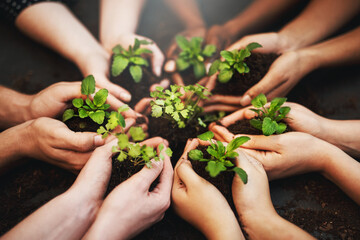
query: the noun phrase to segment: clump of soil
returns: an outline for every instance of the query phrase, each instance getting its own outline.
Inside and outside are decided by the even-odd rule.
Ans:
[[[233,202],[232,193],[232,183],[234,176],[234,172],[230,171],[226,171],[222,172],[217,176],[216,177],[212,177],[208,174],[210,173],[205,170],[206,165],[207,167],[207,162],[196,161],[190,160],[193,168],[196,173],[203,178],[215,186],[224,196],[237,217],[237,213]],[[203,146],[199,145],[197,149],[201,150],[203,153],[204,158],[209,159],[211,159],[211,155],[206,151],[207,147],[208,146]],[[188,159],[190,159],[189,156]]]
[[[254,127],[250,124],[250,119],[242,119],[244,120],[239,120],[237,121],[233,124],[228,126],[227,129],[232,133],[235,135],[238,134],[260,135],[263,135],[262,131]],[[292,131],[291,128],[290,129],[288,125],[286,129],[284,132],[284,133]]]
[[[96,123],[91,119],[87,117],[88,118],[82,118],[84,119],[77,117],[73,117],[65,122],[65,123],[69,129],[75,132],[97,132],[97,131],[100,126],[105,126],[106,124],[104,120],[104,124],[100,125]]]
[[[211,92],[214,94],[235,96],[239,96],[243,95],[246,91],[261,80],[265,75],[268,71],[271,65],[279,55],[275,54],[270,54],[252,53],[250,57],[246,58],[244,62],[245,62],[250,69],[250,72],[245,74],[241,74],[236,71],[230,81],[226,83],[221,83],[217,80],[214,90]]]
[[[129,68],[126,68],[119,76],[115,77],[114,78],[111,74],[110,76],[110,80],[115,83],[129,91],[132,97],[130,102],[128,104],[132,109],[142,98],[146,97],[150,97],[149,92],[150,92],[150,88],[153,84],[158,83],[160,82],[160,78],[156,77],[152,72],[151,68],[150,67],[144,68],[146,67],[142,67],[143,73],[142,80],[138,83],[136,83],[133,79],[129,71]],[[111,66],[112,66],[112,59],[110,67]],[[110,71],[111,73],[111,68]]]
[[[145,166],[143,165],[138,165],[134,166],[132,162],[132,158],[128,156],[128,158],[121,162],[117,159],[118,154],[117,154],[112,157],[112,171],[107,190],[106,192],[106,196],[117,186],[138,172]],[[149,191],[151,191],[155,188],[159,181],[158,177],[151,185]]]
[[[199,135],[207,131],[207,129],[198,125],[196,121],[189,124],[184,128],[179,128],[173,125],[173,123],[168,120],[164,118],[159,118],[149,117],[149,133],[150,137],[159,136],[169,141],[169,147],[173,150],[172,162],[174,166],[177,161],[181,156],[184,150],[186,143],[188,139],[195,138]]]

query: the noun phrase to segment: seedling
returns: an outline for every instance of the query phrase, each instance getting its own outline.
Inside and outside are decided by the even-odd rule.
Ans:
[[[258,109],[250,109],[259,115],[255,118],[250,120],[250,124],[254,127],[262,131],[265,136],[269,136],[275,133],[280,134],[286,130],[287,126],[285,123],[279,122],[284,119],[291,109],[289,106],[281,107],[285,102],[288,98],[274,98],[271,102],[269,107],[265,107],[267,100],[266,96],[264,94],[260,94],[251,101],[253,106]]]
[[[170,88],[165,90],[161,87],[157,87],[155,91],[150,94],[155,100],[151,101],[152,111],[152,116],[156,118],[162,117],[170,120],[173,124],[178,126],[178,128],[184,128],[200,114],[203,110],[203,108],[197,105],[201,99],[207,99],[210,94],[210,92],[206,90],[206,88],[198,84],[183,87],[176,85],[171,85]],[[180,91],[181,87],[187,93],[188,93],[184,101],[180,100],[183,95]]]
[[[62,118],[64,122],[74,117],[78,117],[83,118],[89,117],[95,122],[100,125],[103,124],[105,117],[109,117],[110,113],[106,111],[111,105],[105,103],[107,99],[108,95],[108,89],[101,89],[97,92],[95,94],[95,80],[93,75],[89,75],[82,81],[81,88],[81,93],[87,96],[85,101],[81,98],[76,98],[72,100],[73,106],[77,109],[77,113],[72,109],[67,109],[63,114]],[[92,101],[89,96],[94,93],[95,95]]]
[[[127,159],[131,161],[134,166],[141,165],[145,165],[149,168],[152,168],[151,159],[153,159],[156,161],[164,160],[164,156],[162,153],[158,154],[156,150],[152,147],[144,145],[141,146],[139,143],[133,143],[129,142],[129,138],[125,133],[117,134],[118,141],[118,145],[113,147],[112,152],[118,153],[117,159],[121,162]],[[133,127],[129,130],[131,137],[134,141],[140,141],[144,140],[145,136],[146,136],[141,127]],[[170,157],[172,156],[172,151],[169,147],[165,150],[165,154]],[[160,143],[159,148],[160,153],[164,149],[164,145]]]
[[[192,37],[189,42],[184,36],[178,35],[176,37],[176,41],[179,47],[182,51],[176,61],[177,70],[181,72],[187,69],[191,66],[193,66],[194,75],[198,79],[204,77],[206,74],[205,64],[204,63],[205,57],[211,57],[216,51],[216,45],[207,45],[202,49],[203,38],[199,37]]]
[[[133,79],[136,83],[140,82],[142,78],[143,72],[142,66],[148,67],[149,65],[148,61],[142,57],[142,54],[148,54],[153,52],[148,49],[139,47],[142,45],[148,45],[153,43],[146,40],[140,40],[136,38],[133,46],[129,45],[128,50],[126,50],[120,45],[115,46],[112,50],[114,54],[112,66],[112,74],[114,77],[118,76],[129,66],[129,71]]]
[[[247,173],[242,169],[238,167],[234,166],[233,162],[228,159],[233,159],[239,155],[235,150],[251,138],[244,136],[235,138],[225,147],[221,141],[212,142],[212,138],[214,137],[214,132],[208,131],[198,136],[199,139],[205,141],[209,141],[210,145],[208,146],[207,151],[212,157],[209,159],[204,158],[202,151],[197,149],[191,150],[189,153],[189,158],[195,161],[207,162],[206,171],[208,171],[211,177],[215,177],[224,171],[232,171],[236,173],[246,185],[248,178]]]
[[[100,126],[100,127],[97,131],[98,134],[102,135],[102,138],[106,138],[109,135],[111,135],[111,133],[117,126],[121,126],[122,128],[122,130],[126,126],[124,117],[121,114],[121,112],[127,111],[129,109],[128,105],[125,104],[118,108],[117,112],[113,110],[109,116],[107,124],[106,123],[105,128],[102,126]]]
[[[232,77],[236,70],[240,74],[250,73],[250,69],[244,61],[247,57],[251,56],[251,52],[255,49],[263,46],[258,43],[254,42],[249,44],[243,49],[237,50],[237,49],[230,51],[224,51],[219,52],[224,59],[224,61],[219,60],[215,60],[212,64],[209,70],[209,74],[210,76],[214,74],[219,70],[218,80],[222,83],[227,83]]]
[[[201,118],[199,117],[198,119],[199,125],[205,128],[206,128],[208,123],[216,122],[217,121],[224,117],[227,114],[223,111],[219,111],[221,112],[210,114],[206,114]]]

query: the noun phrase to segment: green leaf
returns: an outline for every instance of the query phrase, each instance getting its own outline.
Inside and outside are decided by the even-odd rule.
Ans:
[[[205,76],[206,72],[205,66],[203,62],[201,62],[195,61],[194,65],[193,66],[194,74],[197,79],[199,79]]]
[[[242,137],[238,137],[234,139],[228,144],[226,148],[227,152],[230,152],[236,149],[242,145],[243,144],[250,140],[250,138],[246,136],[240,136]]]
[[[117,111],[120,113],[120,112],[124,112],[128,110],[129,110],[129,106],[127,104],[123,104],[123,105],[119,107]]]
[[[141,81],[142,75],[142,71],[141,67],[136,65],[132,65],[131,67],[130,65],[129,71],[130,69],[130,73],[136,83],[139,83]]]
[[[206,128],[207,126],[202,120],[200,117],[198,119],[197,117],[198,123],[201,127],[202,127]]]
[[[248,176],[246,172],[242,169],[237,167],[234,167],[232,170],[238,175],[245,185],[246,183],[247,185],[248,180]]]
[[[170,106],[166,106],[165,109],[165,113],[170,114],[171,114],[175,111],[174,110],[173,106],[169,105]]]
[[[226,170],[226,168],[222,162],[209,161],[206,167],[206,169],[209,173],[211,177],[215,177],[221,172]]]
[[[128,155],[133,158],[134,158],[138,157],[141,153],[141,146],[138,144],[133,144],[129,146]]]
[[[262,93],[261,93],[252,100],[251,103],[254,107],[259,108],[263,107],[267,102],[266,96]]]
[[[100,126],[100,127],[97,131],[98,134],[102,134],[107,132],[107,130],[102,126]]]
[[[72,109],[68,109],[66,110],[65,110],[62,117],[62,121],[64,122],[70,119],[74,116],[74,110]]]
[[[271,102],[270,104],[269,113],[275,113],[281,106],[282,105],[284,104],[287,99],[288,98],[274,98]]]
[[[128,147],[129,143],[129,140],[127,135],[125,134],[120,134],[117,136],[118,140],[118,147],[122,150]]]
[[[120,151],[118,156],[117,159],[118,160],[121,162],[125,160],[127,158],[127,154],[123,151]]]
[[[263,121],[262,127],[262,131],[265,136],[269,136],[273,134],[277,129],[278,124],[274,121],[270,119],[272,118],[266,117],[265,117]]]
[[[155,157],[156,156],[156,152],[153,147],[147,146],[143,146],[142,148],[142,152],[146,155],[142,157],[145,157],[143,158],[150,161],[150,159]]]
[[[86,103],[91,109],[96,110],[97,109],[95,105],[94,106],[93,102],[88,98],[87,97],[85,101]]]
[[[282,106],[279,110],[279,113],[285,116],[290,112],[291,108],[287,106],[283,107]]]
[[[207,152],[216,159],[219,159],[221,157],[218,151],[217,151],[211,147],[210,146],[207,148]]]
[[[216,46],[214,45],[206,45],[202,53],[203,55],[207,57],[211,57],[216,51]]]
[[[129,60],[126,58],[122,56],[115,56],[112,65],[112,76],[116,77],[117,76],[118,76],[125,70],[129,63]]]
[[[185,109],[183,110],[181,110],[180,113],[183,117],[183,118],[187,119],[189,115],[188,114],[189,110]]]
[[[208,131],[202,134],[197,136],[197,138],[199,138],[201,140],[205,141],[209,141],[214,137],[214,133],[210,131]]]
[[[228,152],[224,155],[228,158],[234,158],[238,156],[239,154],[236,152]]]
[[[208,75],[211,76],[217,72],[219,68],[219,66],[221,62],[220,60],[216,60],[211,64]]]
[[[128,60],[131,62],[137,65],[149,66],[149,64],[147,60],[141,57],[132,57]]]
[[[84,110],[86,109],[80,108],[78,111],[80,119],[81,118],[85,118],[89,116],[88,111]]]
[[[136,55],[147,54],[151,54],[152,52],[152,51],[146,48],[141,48],[137,49],[134,53]]]
[[[141,127],[131,127],[129,131],[129,132],[131,136],[134,141],[141,141],[145,139],[146,137],[146,135]]]
[[[156,104],[162,106],[164,106],[165,102],[164,100],[159,99],[154,101],[155,103]]]
[[[263,124],[261,120],[255,119],[251,119],[250,122],[251,126],[253,126],[255,128],[260,130],[261,132],[262,130],[262,124]]]
[[[83,79],[81,86],[81,93],[84,95],[89,95],[94,93],[95,91],[95,80],[93,76],[94,75],[89,75]]]
[[[72,100],[72,103],[74,107],[78,108],[82,107],[84,103],[83,99],[80,98],[76,98]]]
[[[218,76],[218,78],[219,82],[223,83],[227,83],[232,78],[233,74],[233,70],[231,69],[224,69],[222,70],[221,70]]]
[[[94,106],[95,104],[98,108],[99,107],[105,104],[106,100],[108,96],[108,90],[106,89],[100,89],[95,95],[93,100]]]
[[[201,151],[197,149],[193,149],[195,150],[190,150],[188,156],[189,154],[189,158],[193,160],[199,160],[203,158],[203,154],[202,151]]]
[[[140,43],[139,39],[135,38],[134,46],[133,49],[134,51],[138,49],[140,47]]]
[[[89,113],[89,117],[95,122],[100,125],[104,122],[105,114],[105,112],[101,110],[96,110],[98,111]]]
[[[184,37],[180,35],[177,35],[175,38],[176,41],[178,46],[179,46],[180,49],[185,50],[190,48],[190,44],[188,40]]]
[[[170,148],[166,148],[165,153],[166,153],[168,157],[172,157],[173,152]]]
[[[240,74],[243,74],[245,71],[245,66],[241,63],[237,64],[235,64],[234,67]]]
[[[122,54],[120,53],[124,50],[122,46],[120,45],[116,45],[112,50],[113,53],[116,54]]]
[[[234,61],[234,57],[233,53],[229,51],[224,50],[220,52],[220,54],[225,60],[229,62],[233,62]]]
[[[202,43],[203,42],[203,38],[201,37],[192,37],[190,40],[190,44],[194,52],[200,52]]]
[[[260,44],[256,42],[253,42],[249,44],[245,47],[250,51],[250,52],[257,48],[261,48],[263,46],[261,45]]]
[[[279,123],[277,126],[276,132],[277,134],[281,134],[282,133],[286,130],[287,126],[285,123]]]
[[[160,153],[164,148],[165,147],[163,143],[162,143],[158,146]]]
[[[157,105],[153,105],[152,108],[152,114],[151,114],[152,116],[157,118],[162,116],[162,107],[161,107]]]
[[[182,58],[178,58],[176,61],[176,67],[178,71],[183,71],[190,67],[190,63],[184,59]]]
[[[224,163],[225,168],[226,167],[231,167],[235,165],[230,161],[226,160]]]

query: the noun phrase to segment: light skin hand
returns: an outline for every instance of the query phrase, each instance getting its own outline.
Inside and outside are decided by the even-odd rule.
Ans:
[[[172,193],[172,197],[175,211],[183,218],[204,233],[208,239],[244,239],[243,235],[235,216],[223,195],[221,194],[217,188],[196,174],[192,168],[190,161],[187,159],[187,155],[190,150],[195,149],[199,144],[198,139],[188,140],[188,142],[181,158],[178,162],[175,168],[174,179],[174,183]]]
[[[165,161],[152,162],[153,168],[150,169],[145,167],[139,172],[115,188],[108,196],[101,207],[97,216],[96,220],[87,233],[84,239],[97,239],[101,238],[112,239],[120,239],[131,238],[154,223],[162,219],[166,210],[170,204],[170,197],[173,175],[173,171],[169,157],[165,155]],[[156,138],[146,141],[147,145],[157,146],[161,143],[167,144],[162,138]],[[149,192],[149,188],[151,184],[159,175],[159,182],[153,191]]]
[[[248,234],[250,239],[314,239],[313,237],[296,226],[282,218],[276,213],[271,201],[268,182],[265,170],[264,169],[259,161],[240,150],[236,151],[240,154],[236,159],[236,165],[246,171],[248,175],[248,181],[245,185],[240,178],[236,174],[233,181],[232,190],[234,202],[245,232]]]

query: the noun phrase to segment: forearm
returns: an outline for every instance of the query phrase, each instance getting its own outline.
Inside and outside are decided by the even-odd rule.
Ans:
[[[102,44],[108,51],[112,49],[118,42],[119,37],[122,35],[131,33],[131,34],[135,33],[137,28],[141,13],[145,0],[134,0],[130,1],[126,0],[101,0],[100,15],[100,40]]]
[[[227,31],[233,39],[237,38],[242,35],[248,34],[250,32],[254,32],[259,30],[263,27],[269,24],[276,19],[276,17],[298,1],[278,0],[257,0],[252,3],[246,10],[242,12],[234,18],[224,24],[224,26]]]
[[[85,233],[90,226],[95,217],[96,213],[98,209],[98,205],[79,199],[81,198],[75,199],[70,194],[64,193],[51,201],[25,219],[4,235],[2,239],[80,239]]]
[[[103,55],[107,53],[105,51],[101,46],[85,27],[70,11],[66,6],[60,3],[50,2],[41,2],[43,3],[34,4],[22,11],[16,20],[16,26],[27,35],[37,41],[53,49],[76,64],[84,74],[87,60],[91,54],[92,55],[96,54]]]
[[[2,106],[0,109],[0,128],[2,129],[16,125],[24,122],[31,119],[30,106],[32,96],[19,93],[10,89],[0,86],[0,102],[2,102]]]
[[[293,50],[310,45],[323,39],[336,31],[344,24],[357,14],[360,7],[360,2],[356,0],[346,0],[342,1],[334,0],[313,0],[298,17],[285,26],[279,31],[279,35],[286,40],[287,43],[284,50]]]
[[[203,19],[202,15],[195,0],[184,0],[180,1],[176,0],[164,0],[165,2],[181,20],[184,24],[187,29],[202,27],[205,27],[205,23]]]
[[[323,175],[338,186],[351,198],[358,204],[360,205],[360,163],[349,156],[345,153],[339,149],[334,146],[328,153],[329,157],[327,162],[325,164],[324,170],[322,173]]]

